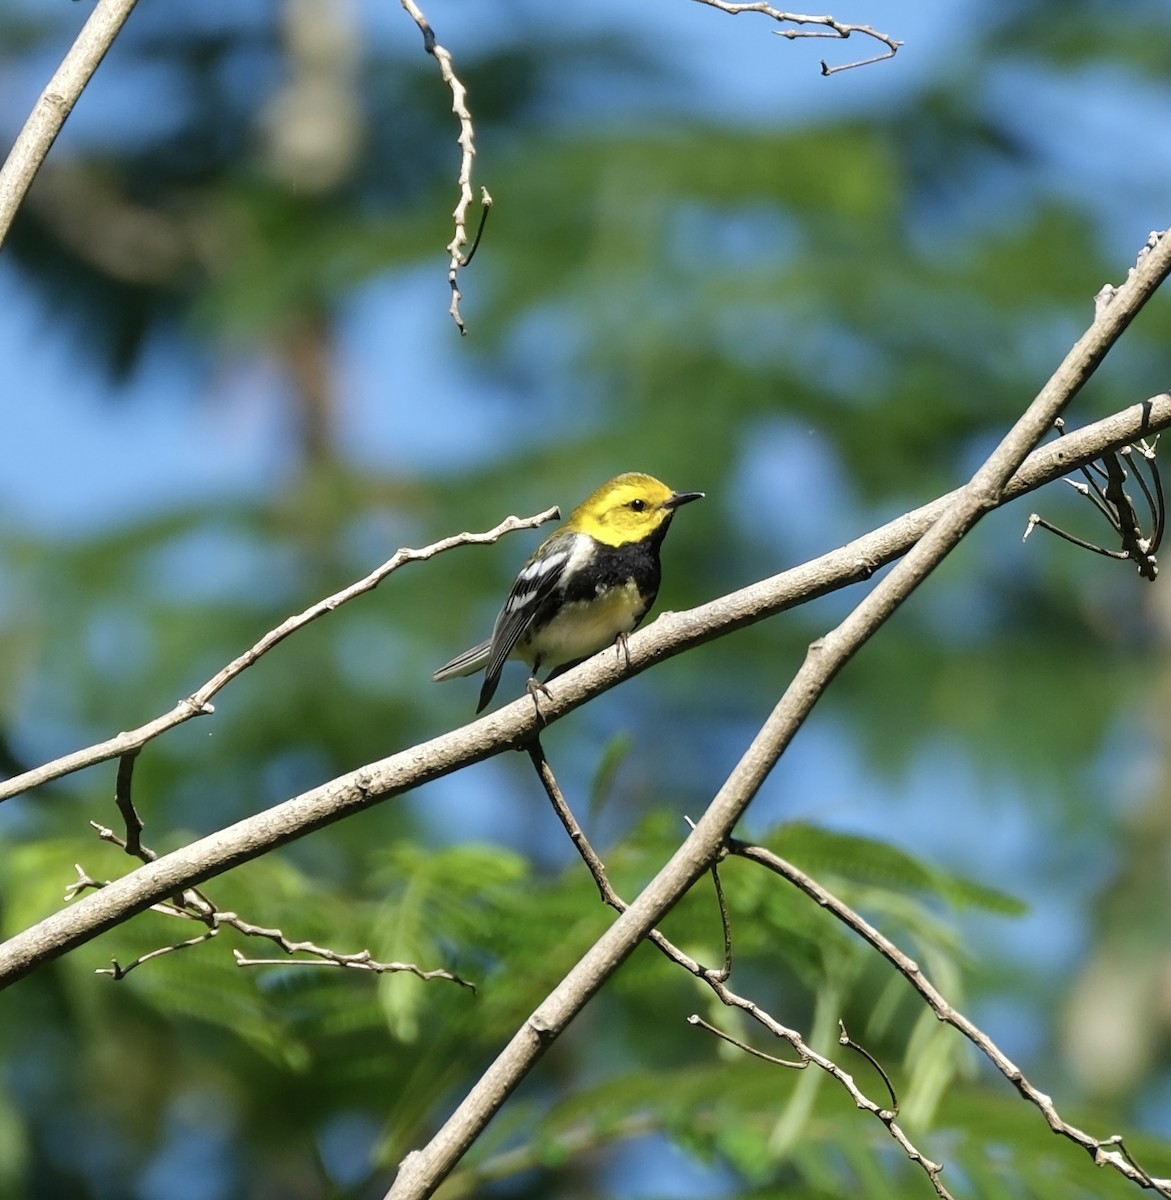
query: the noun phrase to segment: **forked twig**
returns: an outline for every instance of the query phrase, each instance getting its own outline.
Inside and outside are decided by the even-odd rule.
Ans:
[[[843,71],[872,64],[893,58],[903,43],[868,25],[842,22],[829,15],[812,15],[780,10],[775,8],[765,0],[754,0],[738,3],[727,0],[697,0],[697,2],[734,16],[746,13],[759,13],[776,22],[797,27],[774,30],[775,34],[790,40],[813,38],[833,38],[844,40],[857,33],[881,43],[886,49],[879,54],[832,67],[823,59],[820,64],[822,76],[828,76]],[[818,26],[810,30],[804,26]]]
[[[758,1050],[724,1032],[695,1014],[688,1018],[689,1023],[705,1029],[748,1053],[776,1065],[802,1070],[812,1063],[828,1074],[847,1091],[856,1106],[878,1118],[909,1159],[923,1169],[940,1200],[955,1200],[939,1178],[944,1167],[925,1157],[913,1144],[895,1120],[896,1113],[877,1104],[858,1087],[852,1076],[831,1059],[812,1048],[797,1030],[784,1026],[756,1003],[733,991],[726,982],[731,970],[731,931],[726,901],[715,864],[712,869],[719,900],[724,946],[722,969],[704,967],[654,928],[646,936],[667,958],[706,984],[724,1005],[745,1012],[774,1037],[786,1041],[799,1057],[795,1060],[783,1059]],[[628,908],[610,883],[600,858],[589,843],[572,813],[538,740],[534,740],[527,748],[548,797],[597,884],[603,901],[621,913]]]
[[[123,966],[114,958],[110,968],[99,968],[96,972],[121,980],[138,967],[161,956],[199,945],[217,936],[221,928],[229,927],[246,937],[262,938],[275,943],[286,955],[309,954],[313,958],[249,959],[237,950],[233,951],[238,966],[289,965],[322,966],[356,969],[377,973],[410,973],[423,980],[444,979],[475,991],[472,983],[444,969],[425,970],[413,963],[377,961],[367,949],[353,953],[341,953],[307,940],[291,941],[280,928],[260,926],[247,921],[234,912],[222,910],[200,889],[190,887],[181,895],[151,906],[151,910],[164,915],[200,923],[207,927],[204,933],[176,943],[155,948]],[[117,846],[144,863],[155,861],[158,855],[139,840],[143,826],[130,800],[127,769],[126,790],[119,803],[134,839],[119,836],[115,831],[96,822],[89,822],[102,840]],[[77,879],[66,888],[65,899],[72,900],[84,891],[104,888],[107,884],[88,875],[79,864],[75,864]],[[127,756],[122,761],[123,767],[134,758]]]
[[[1129,1180],[1166,1197],[1171,1197],[1171,1179],[1154,1178],[1136,1163],[1123,1145],[1120,1135],[1096,1138],[1064,1120],[1057,1111],[1052,1099],[1029,1082],[1020,1069],[987,1034],[951,1005],[925,976],[918,964],[854,910],[796,866],[765,848],[730,839],[727,845],[729,854],[758,863],[791,883],[838,919],[875,949],[901,973],[926,1002],[937,1018],[955,1028],[977,1047],[1024,1098],[1039,1109],[1052,1131],[1084,1149],[1098,1166],[1109,1165]]]
[[[1066,480],[1079,494],[1088,499],[1104,518],[1119,541],[1121,548],[1117,550],[1093,543],[1069,533],[1035,513],[1030,515],[1023,538],[1027,539],[1035,527],[1040,527],[1083,549],[1118,560],[1135,562],[1140,575],[1153,582],[1158,574],[1157,553],[1160,547],[1165,527],[1165,500],[1156,455],[1158,436],[1103,453],[1100,466],[1095,462],[1079,468],[1085,482]],[[1137,481],[1147,508],[1146,523],[1150,524],[1150,534],[1144,533],[1144,519],[1139,517],[1134,500],[1126,490],[1127,479],[1132,478]],[[1064,432],[1064,423],[1058,420],[1055,424],[1060,434]],[[1126,469],[1123,460],[1131,465],[1131,472]],[[1149,484],[1144,470],[1152,476]]]

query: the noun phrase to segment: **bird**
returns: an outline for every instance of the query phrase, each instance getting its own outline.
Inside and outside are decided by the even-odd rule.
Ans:
[[[656,599],[661,577],[660,549],[678,507],[705,497],[703,491],[677,492],[649,474],[628,471],[604,483],[578,506],[562,526],[545,539],[520,570],[497,617],[491,637],[461,653],[433,674],[437,682],[486,670],[476,712],[482,712],[495,694],[505,661],[514,656],[529,664],[529,692],[546,691],[536,677],[540,669],[551,669],[546,681],[612,643],[620,643],[638,626]]]

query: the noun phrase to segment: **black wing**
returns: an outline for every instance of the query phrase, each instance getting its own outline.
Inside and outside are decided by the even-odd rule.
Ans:
[[[482,711],[490,701],[497,687],[504,664],[530,626],[543,603],[551,596],[561,579],[572,554],[573,542],[572,535],[541,548],[519,573],[494,626],[489,657],[477,711]]]

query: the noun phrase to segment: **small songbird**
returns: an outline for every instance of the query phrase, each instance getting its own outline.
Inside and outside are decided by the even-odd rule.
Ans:
[[[522,567],[496,620],[491,638],[461,653],[434,674],[436,681],[473,674],[486,666],[477,712],[487,707],[498,685],[503,665],[509,657],[520,658],[531,667],[530,690],[544,687],[535,680],[538,669],[551,668],[548,679],[634,631],[654,602],[660,585],[660,549],[677,507],[703,497],[703,492],[675,492],[649,474],[623,473],[601,486],[575,509],[566,523],[548,537]]]

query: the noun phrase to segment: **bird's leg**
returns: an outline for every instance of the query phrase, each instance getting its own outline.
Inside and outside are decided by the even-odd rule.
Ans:
[[[625,658],[625,664],[627,669],[631,667],[631,662],[628,643],[629,636],[627,632],[620,632],[615,639],[615,647],[617,652]]]
[[[543,695],[551,700],[552,695],[547,686],[538,679],[535,673],[529,677],[526,686],[526,690],[533,700],[536,717],[539,725],[545,726],[545,719],[541,710],[538,695]]]

